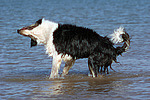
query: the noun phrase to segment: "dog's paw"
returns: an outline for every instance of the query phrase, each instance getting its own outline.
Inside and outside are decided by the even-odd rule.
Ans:
[[[60,77],[59,73],[58,75],[50,75],[49,79],[53,79],[60,78]]]

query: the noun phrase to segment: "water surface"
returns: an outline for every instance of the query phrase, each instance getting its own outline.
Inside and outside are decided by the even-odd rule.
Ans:
[[[58,100],[65,99],[69,100],[74,99],[88,100],[93,99],[104,99],[108,100],[113,99],[121,99],[125,100],[130,99],[150,99],[150,12],[150,1],[146,0],[128,0],[124,1],[120,0],[93,0],[95,1],[87,0],[62,0],[64,1],[56,0],[34,0],[30,1],[26,0],[1,0],[0,7],[0,75],[0,99],[12,99],[27,100],[33,99],[37,100],[46,99],[60,99]],[[118,61],[122,64],[115,64],[114,62],[112,66],[117,72],[110,70],[110,75],[104,75],[94,79],[88,76],[89,71],[87,65],[87,59],[83,59],[77,60],[75,64],[66,77],[62,77],[59,79],[48,79],[51,70],[52,58],[49,58],[45,53],[44,46],[39,46],[30,48],[30,39],[17,34],[16,30],[25,26],[32,24],[37,20],[43,17],[50,20],[61,23],[66,23],[73,24],[90,28],[94,30],[101,35],[105,36],[112,33],[114,29],[119,27],[120,25],[125,27],[127,32],[129,33],[132,38],[131,42],[131,46],[129,50],[121,56],[118,57]],[[64,65],[64,61],[61,66],[61,72]]]

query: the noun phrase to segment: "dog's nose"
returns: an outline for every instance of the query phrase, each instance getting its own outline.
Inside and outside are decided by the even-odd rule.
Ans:
[[[18,34],[20,31],[20,29],[18,29],[17,32]]]

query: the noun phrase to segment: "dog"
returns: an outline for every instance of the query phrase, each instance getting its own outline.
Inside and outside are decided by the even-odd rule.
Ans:
[[[103,37],[101,36],[91,29],[74,25],[68,24],[61,24],[47,20],[43,18],[44,19],[39,19],[36,23],[26,27],[24,27],[16,31],[20,34],[31,38],[31,47],[40,44],[44,44],[45,48],[46,48],[46,52],[48,55],[53,57],[52,66],[50,77],[51,78],[56,78],[60,75],[58,73],[60,69],[60,66],[63,59],[65,61],[65,65],[62,74],[62,76],[67,75],[69,70],[73,65],[74,64],[76,59],[88,58],[88,64],[89,70],[92,76],[93,77],[97,77],[99,71],[99,67],[103,67],[108,68],[112,63],[114,60],[116,63],[116,57],[126,51],[129,47],[130,43],[130,39],[129,34],[125,31],[123,27],[119,27],[118,29],[114,31],[114,33],[108,36]],[[122,43],[123,42],[124,43],[122,47],[116,47],[115,49],[114,45],[118,43]]]

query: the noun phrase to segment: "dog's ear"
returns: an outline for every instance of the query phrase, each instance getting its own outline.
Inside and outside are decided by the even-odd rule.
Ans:
[[[36,25],[37,23],[38,25],[42,23],[42,19],[38,19],[40,20],[36,21]]]
[[[31,40],[31,47],[36,46],[37,45],[37,41],[32,39]]]

